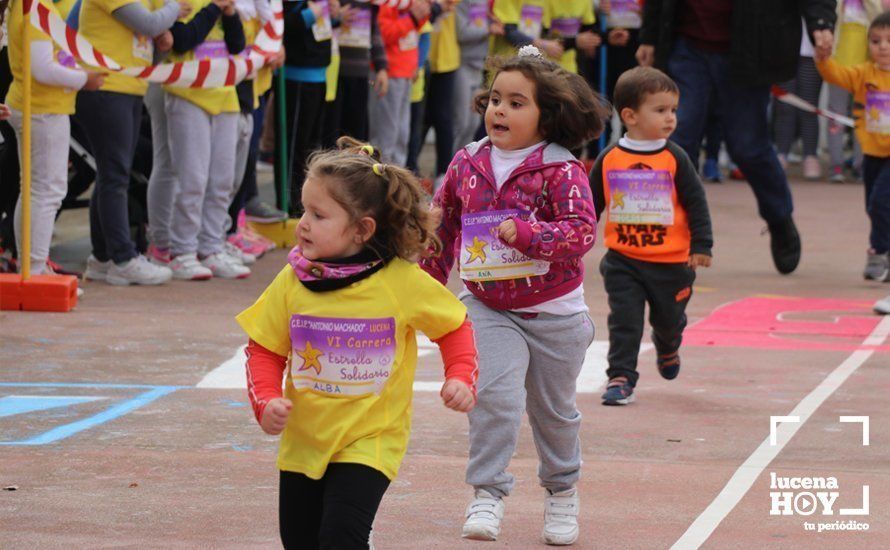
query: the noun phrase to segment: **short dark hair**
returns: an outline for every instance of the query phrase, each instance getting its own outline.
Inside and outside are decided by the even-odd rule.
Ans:
[[[870,33],[872,29],[890,27],[890,11],[885,11],[877,16],[870,24],[868,29]]]
[[[666,92],[679,95],[679,89],[677,85],[670,77],[660,70],[650,67],[636,67],[621,74],[616,83],[613,95],[613,100],[616,111],[620,114],[623,109],[628,108],[636,111],[645,100],[646,95],[662,92]]]
[[[603,131],[604,121],[612,114],[608,102],[592,90],[590,86],[582,77],[561,67],[553,61],[534,55],[489,58],[485,66],[491,76],[488,89],[478,94],[475,99],[475,110],[484,116],[491,94],[491,87],[500,72],[518,71],[535,83],[536,94],[535,101],[540,110],[539,131],[545,139],[569,149],[577,148]]]

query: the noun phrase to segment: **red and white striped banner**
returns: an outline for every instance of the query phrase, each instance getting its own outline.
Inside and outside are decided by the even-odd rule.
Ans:
[[[244,53],[223,58],[215,58],[163,64],[147,67],[123,67],[118,63],[97,50],[75,30],[67,25],[55,11],[50,9],[38,0],[24,0],[24,8],[26,12],[30,11],[30,19],[33,25],[49,35],[62,50],[87,66],[128,75],[153,82],[176,87],[211,88],[233,85],[253,75],[281,50],[284,27],[283,21],[282,0],[270,0],[273,16],[272,20],[265,23],[253,44]],[[404,9],[410,5],[411,0],[370,0],[371,3]]]

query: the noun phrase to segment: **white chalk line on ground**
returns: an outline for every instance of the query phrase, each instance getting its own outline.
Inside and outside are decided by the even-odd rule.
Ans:
[[[813,390],[787,415],[800,417],[800,423],[780,423],[777,428],[776,444],[771,446],[769,435],[735,472],[723,489],[671,548],[681,550],[700,547],[747,493],[763,471],[776,457],[790,440],[820,406],[874,353],[875,349],[857,349],[848,357]],[[883,318],[863,342],[860,347],[876,347],[882,345],[890,333],[890,316]],[[765,417],[764,426],[768,425]]]
[[[594,341],[587,350],[583,366],[577,382],[578,393],[596,393],[604,386],[607,380],[606,376],[608,345],[608,341]],[[244,366],[245,362],[244,345],[236,350],[232,357],[203,377],[196,387],[201,388],[224,389],[246,389],[246,380]],[[418,357],[433,357],[438,367],[442,366],[439,356],[438,347],[423,334],[417,334]],[[414,392],[430,392],[439,393],[442,381],[414,381]],[[649,343],[642,343],[640,355],[653,349],[653,345]]]

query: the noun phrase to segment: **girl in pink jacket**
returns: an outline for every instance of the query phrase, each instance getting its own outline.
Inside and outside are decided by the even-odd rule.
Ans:
[[[513,477],[506,471],[516,445],[523,410],[528,412],[540,461],[539,477],[546,492],[543,538],[548,544],[571,544],[577,539],[579,502],[576,488],[581,462],[579,437],[580,415],[575,406],[576,380],[594,331],[583,296],[583,256],[595,242],[596,221],[589,183],[582,164],[568,151],[600,133],[610,110],[580,77],[545,59],[535,47],[522,48],[518,57],[495,60],[490,69],[495,76],[489,91],[477,99],[476,108],[483,115],[488,137],[457,152],[433,201],[443,214],[438,233],[444,252],[421,263],[422,267],[444,284],[456,259],[466,288],[461,297],[476,328],[479,357],[478,402],[470,416],[470,454],[466,479],[476,492],[467,509],[462,535],[467,539],[496,540],[506,497],[513,487]]]

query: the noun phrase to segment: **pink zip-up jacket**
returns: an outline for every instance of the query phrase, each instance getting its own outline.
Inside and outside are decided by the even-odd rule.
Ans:
[[[531,307],[554,299],[570,292],[582,284],[584,273],[582,257],[593,246],[596,236],[596,217],[589,182],[583,166],[567,149],[552,143],[543,145],[532,153],[516,168],[498,192],[490,159],[492,145],[487,137],[467,146],[456,154],[434,199],[434,205],[442,209],[442,220],[437,232],[444,248],[440,256],[423,259],[420,266],[444,285],[460,251],[462,226],[461,215],[490,211],[516,209],[530,213],[527,221],[514,217],[519,232],[512,247],[530,258],[550,262],[549,271],[544,275],[505,280],[479,282],[465,281],[465,287],[490,308],[501,310],[511,310]]]

